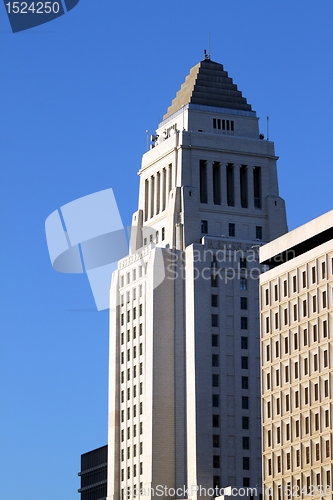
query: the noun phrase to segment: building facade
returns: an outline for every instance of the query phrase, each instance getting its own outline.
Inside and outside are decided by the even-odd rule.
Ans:
[[[258,258],[258,246],[279,236],[287,231],[284,201],[279,196],[274,144],[260,136],[256,114],[221,65],[206,58],[192,69],[152,138],[152,147],[142,157],[138,209],[133,216],[129,256],[120,261],[112,280],[110,300],[110,335],[108,500],[118,500],[139,491],[143,498],[212,498],[214,487],[255,487],[261,485],[260,361]]]
[[[333,463],[332,444],[333,431],[332,426],[333,342],[333,210],[266,245],[260,251],[262,263],[269,265],[271,269],[261,275],[261,334],[263,449],[263,482],[267,496],[275,499],[300,498],[332,498],[332,467]]]
[[[81,470],[78,475],[80,476],[81,483],[79,491],[81,500],[106,500],[107,492],[107,462],[108,456],[107,445],[104,446],[81,455]]]

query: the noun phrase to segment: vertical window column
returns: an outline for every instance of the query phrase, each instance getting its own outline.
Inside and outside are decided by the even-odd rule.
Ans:
[[[156,215],[158,215],[160,211],[160,207],[161,205],[160,201],[161,195],[161,188],[160,190],[161,184],[161,177],[160,172],[157,172],[156,177],[156,206],[155,204],[156,210]]]
[[[213,201],[215,205],[220,205],[221,203],[221,166],[219,162],[213,162],[213,168],[212,166],[213,172]]]
[[[199,168],[200,194],[200,203],[208,203],[207,181],[207,162],[204,160],[200,160]]]
[[[262,198],[261,175],[261,167],[254,167],[253,172],[253,185],[254,203],[254,207],[260,209],[262,208],[262,203],[261,196]]]
[[[173,187],[173,173],[172,164],[169,164],[168,171],[168,197],[170,192]]]
[[[240,170],[240,195],[241,207],[244,208],[248,208],[248,170],[246,165],[241,165]]]
[[[150,217],[153,217],[154,215],[154,207],[155,189],[155,177],[153,176],[151,176],[150,181]]]
[[[248,167],[247,170],[247,177],[248,197],[248,207],[251,209],[253,209],[254,203],[252,202],[254,194],[254,183],[253,185],[254,177],[253,170],[255,170],[251,167]]]
[[[226,169],[226,175],[227,195],[227,205],[230,206],[234,206],[235,204],[235,199],[234,184],[235,186],[234,179],[234,166],[232,163],[228,163]]]
[[[162,173],[162,210],[163,212],[166,208],[166,201],[167,185],[167,181],[166,170],[167,169],[163,168]]]
[[[148,220],[149,212],[149,180],[147,179],[145,180],[144,199],[144,220],[146,221]]]

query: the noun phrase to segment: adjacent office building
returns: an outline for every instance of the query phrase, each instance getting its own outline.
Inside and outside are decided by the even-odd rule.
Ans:
[[[81,455],[81,470],[79,474],[81,481],[81,486],[79,490],[81,500],[106,500],[107,490],[107,445],[104,446]]]
[[[279,195],[274,144],[259,134],[258,117],[222,66],[207,57],[192,68],[152,138],[151,149],[142,156],[138,209],[133,216],[129,255],[120,261],[112,280],[110,306],[110,355],[108,447],[108,500],[118,500],[141,490],[146,498],[211,498],[213,487],[261,487],[260,359],[258,257],[258,246],[287,232],[284,202]]]
[[[276,500],[291,498],[331,498],[333,454],[332,402],[333,392],[333,210],[264,246],[260,252],[262,263],[269,266],[270,270],[261,275],[261,336],[263,447],[263,482],[267,496]]]

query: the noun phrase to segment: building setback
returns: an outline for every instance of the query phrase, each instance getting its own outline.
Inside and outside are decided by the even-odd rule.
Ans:
[[[274,144],[260,136],[256,114],[221,65],[206,58],[192,68],[152,138],[152,147],[142,157],[138,209],[133,216],[129,255],[120,261],[112,280],[110,306],[109,415],[108,434],[108,500],[118,500],[141,489],[141,496],[148,498],[212,498],[212,487],[261,486],[260,354],[258,260],[258,246],[279,236],[287,231],[284,201],[279,196]]]
[[[332,486],[332,444],[333,324],[333,210],[264,246],[260,252],[262,263],[271,266],[270,270],[261,275],[261,339],[262,383],[263,455],[263,482],[268,497],[278,500],[297,497],[302,498],[331,498]]]

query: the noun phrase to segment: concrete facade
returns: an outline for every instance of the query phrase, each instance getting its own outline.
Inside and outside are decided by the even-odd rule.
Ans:
[[[261,261],[273,268],[262,274],[260,279],[261,291],[261,335],[263,450],[263,481],[267,498],[280,499],[295,498],[331,498],[332,494],[333,436],[332,418],[333,356],[333,210],[264,246],[260,251]]]
[[[138,209],[133,216],[129,256],[120,261],[112,281],[110,305],[110,350],[108,500],[118,500],[126,495],[125,488],[140,490],[142,498],[211,498],[217,495],[212,488],[261,486],[260,353],[259,321],[258,246],[287,232],[284,201],[279,197],[274,144],[259,137],[258,118],[220,64],[205,59],[190,71],[186,92],[180,91],[156,132],[152,147],[142,158]]]

